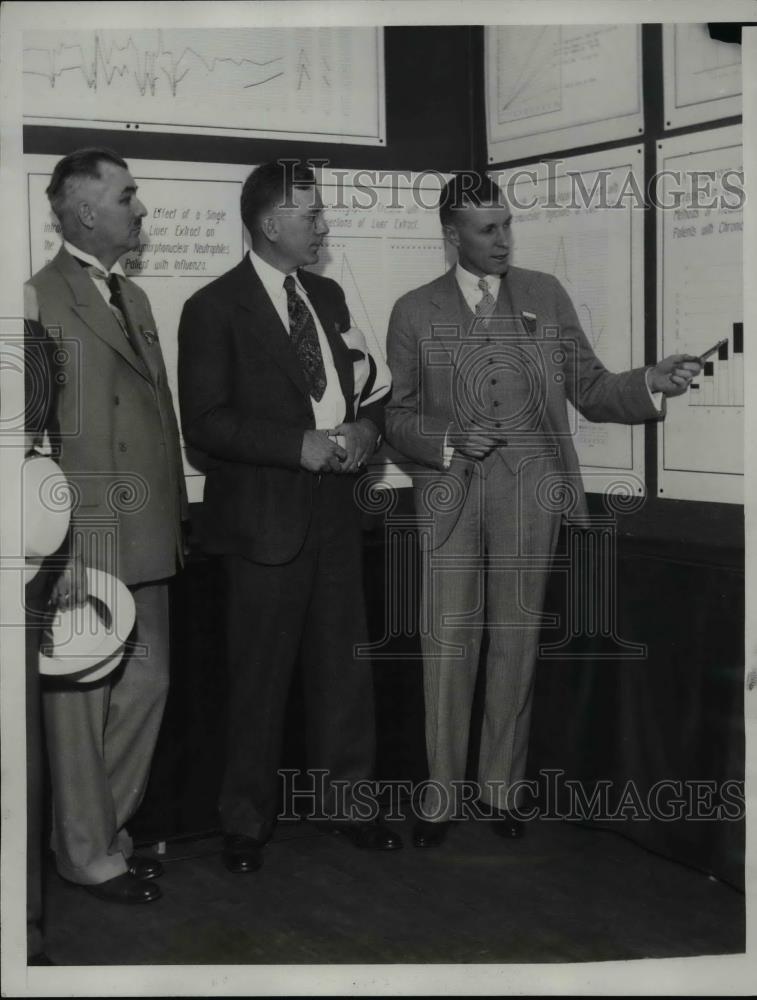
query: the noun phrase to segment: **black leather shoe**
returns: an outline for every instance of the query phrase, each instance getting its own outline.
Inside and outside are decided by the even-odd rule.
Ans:
[[[251,837],[244,835],[226,835],[223,852],[223,862],[228,871],[235,874],[256,872],[262,865],[262,853],[263,843]]]
[[[136,855],[132,855],[127,861],[129,873],[139,880],[146,880],[155,879],[163,875],[164,870],[160,861]]]
[[[336,835],[342,835],[348,838],[353,845],[361,849],[386,851],[401,849],[402,841],[400,837],[377,821],[372,822],[355,822],[330,824],[329,829]]]
[[[517,819],[508,812],[502,812],[492,820],[492,828],[497,835],[504,839],[519,839],[523,836],[524,830],[524,826],[523,821]]]
[[[160,899],[162,895],[160,888],[156,885],[139,879],[128,871],[123,874],[99,884],[82,886],[86,891],[102,900],[118,903],[127,904],[149,903]]]
[[[444,841],[449,830],[450,822],[432,822],[420,819],[416,823],[413,830],[413,843],[416,848],[431,848],[440,846]]]

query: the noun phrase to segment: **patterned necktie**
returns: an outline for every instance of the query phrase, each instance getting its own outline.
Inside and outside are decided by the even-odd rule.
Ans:
[[[482,292],[482,297],[476,305],[476,315],[482,317],[489,317],[493,314],[496,307],[496,300],[490,291],[486,278],[482,276],[478,282],[478,287]]]
[[[308,307],[296,290],[295,281],[291,274],[284,278],[284,289],[286,290],[291,342],[302,368],[310,394],[316,401],[320,401],[324,394],[327,383],[325,369],[314,319]]]

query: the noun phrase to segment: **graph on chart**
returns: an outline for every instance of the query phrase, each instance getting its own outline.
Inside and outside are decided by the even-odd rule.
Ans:
[[[706,26],[702,24],[677,24],[675,28],[676,98],[679,106],[710,99],[734,96],[741,93],[741,48],[738,44],[719,41],[711,38]]]
[[[490,163],[638,134],[643,126],[640,79],[640,33],[637,25],[597,24],[567,24],[487,27],[485,44],[487,116]]]
[[[573,302],[583,329],[595,351],[602,356],[607,340],[607,314],[608,310],[607,295],[606,255],[608,238],[606,229],[602,227],[598,232],[569,235],[563,235],[559,239],[551,266],[545,269],[557,277],[565,287]],[[580,260],[581,268],[576,266]],[[607,363],[611,364],[609,357]]]
[[[344,292],[353,325],[376,337],[384,338],[383,322],[386,310],[382,292],[383,250],[381,237],[326,237],[320,254],[319,263],[311,269],[338,282]]]
[[[383,38],[378,28],[270,28],[262,29],[197,29],[61,31],[26,31],[23,54],[24,115],[29,119],[60,123],[96,122],[107,127],[139,126],[267,134],[349,138],[351,142],[380,142],[383,138]]]
[[[562,105],[561,26],[549,25],[536,28],[513,27],[502,39],[500,44],[508,50],[502,53],[499,81],[498,120],[502,123],[546,113],[559,111]]]
[[[713,183],[709,207],[693,207],[690,202],[678,209],[659,212],[658,311],[661,325],[658,353],[663,356],[679,352],[699,356],[720,341],[725,341],[714,355],[710,356],[686,397],[669,400],[667,417],[659,430],[658,467],[659,492],[664,497],[741,503],[744,430],[744,346],[742,284],[743,260],[742,211],[718,182]],[[741,171],[740,129],[732,127],[661,142],[659,170],[669,170],[686,177],[699,170],[721,180],[726,170]]]
[[[435,205],[438,201],[439,180],[434,181],[411,175],[390,175],[383,171],[376,175],[360,170],[361,185],[356,185],[352,174],[333,180],[329,171],[324,171],[322,187],[325,215],[330,231],[324,242],[319,261],[312,269],[337,281],[344,291],[353,324],[374,337],[381,350],[385,350],[388,321],[394,303],[401,295],[441,275],[446,268],[444,242]]]
[[[708,26],[704,24],[663,24],[663,68],[665,125],[670,128],[742,114],[742,80],[741,45],[717,40],[710,37]]]
[[[732,337],[720,345],[714,361],[706,360],[698,380],[692,383],[688,396],[688,406],[744,407],[744,377],[743,322],[733,323]]]
[[[637,149],[621,151],[629,162],[615,165],[600,154],[566,160],[548,182],[544,167],[523,167],[522,180],[515,180],[512,191],[513,211],[513,258],[516,265],[556,276],[574,307],[580,326],[595,353],[610,371],[623,371],[643,363],[643,309],[642,305],[641,214],[628,207],[601,208],[593,201],[576,196],[576,191],[591,192],[599,175],[606,176],[605,190],[610,201],[632,173],[641,185],[641,155]],[[625,425],[593,423],[572,411],[575,444],[588,489],[602,488],[588,474],[602,469],[632,472],[643,479],[643,448],[638,432]],[[540,180],[535,185],[527,173],[536,168]],[[517,204],[530,206],[519,210]]]

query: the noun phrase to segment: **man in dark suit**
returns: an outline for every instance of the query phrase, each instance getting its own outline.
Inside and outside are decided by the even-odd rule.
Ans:
[[[287,696],[298,656],[301,663],[307,720],[306,740],[310,767],[326,773],[314,779],[314,812],[361,848],[392,849],[401,846],[400,839],[376,821],[356,821],[350,794],[355,782],[370,777],[374,753],[373,679],[370,663],[356,656],[355,646],[366,639],[359,515],[353,500],[354,474],[374,451],[383,426],[383,401],[355,407],[352,357],[343,337],[351,323],[343,292],[335,282],[301,269],[316,262],[327,227],[314,175],[307,166],[273,162],[255,169],[244,184],[241,202],[242,219],[250,234],[253,249],[239,265],[195,294],[184,306],[179,333],[179,388],[184,438],[210,458],[201,520],[205,551],[222,555],[228,583],[227,655],[230,680],[226,769],[219,805],[225,839],[224,862],[231,872],[250,872],[261,866],[261,848],[271,835],[279,805],[278,769]]]
[[[588,420],[636,423],[665,415],[658,397],[682,394],[700,367],[697,359],[678,354],[653,366],[615,374],[608,372],[590,348],[568,296],[554,276],[511,266],[511,212],[499,188],[484,173],[458,173],[443,189],[439,212],[446,239],[458,250],[458,264],[441,277],[403,296],[393,308],[388,335],[388,360],[394,382],[386,427],[388,442],[422,466],[414,482],[416,507],[424,525],[423,606],[428,628],[422,631],[427,751],[431,782],[413,837],[418,848],[441,844],[462,801],[459,783],[465,779],[470,717],[483,633],[487,629],[486,690],[479,758],[479,815],[492,815],[495,831],[503,837],[520,837],[518,789],[525,772],[534,670],[544,591],[561,515],[587,512],[567,409],[568,399]],[[573,509],[561,511],[555,499],[573,500]]]
[[[105,900],[126,903],[152,902],[162,895],[153,880],[162,872],[158,862],[136,856],[125,826],[144,795],[168,687],[168,583],[182,560],[181,518],[186,506],[178,429],[155,323],[146,294],[123,274],[118,259],[139,245],[141,221],[146,212],[125,161],[108,149],[83,149],[64,157],[55,167],[47,192],[65,242],[56,257],[31,278],[25,289],[26,318],[39,321],[69,359],[59,383],[56,411],[58,461],[75,493],[69,562],[54,586],[52,600],[59,608],[87,599],[86,566],[106,571],[129,585],[137,608],[136,626],[122,665],[102,680],[86,684],[50,682],[42,693],[53,796],[53,846],[60,875]]]

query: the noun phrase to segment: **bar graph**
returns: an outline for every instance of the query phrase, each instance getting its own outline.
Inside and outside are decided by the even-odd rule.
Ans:
[[[705,361],[702,372],[691,386],[687,403],[692,407],[743,407],[744,403],[743,325],[740,321],[732,324],[732,333],[729,341],[719,348],[716,359]]]
[[[658,424],[658,496],[668,499],[742,504],[744,495],[745,387],[743,306],[743,211],[740,201],[727,198],[726,175],[740,177],[743,167],[740,126],[729,126],[663,140],[658,143],[657,175],[663,178],[660,206],[669,203],[673,188],[668,179],[708,175],[714,179],[710,200],[703,202],[687,196],[674,210],[658,209],[658,359],[674,354],[703,355],[715,344],[723,343],[715,353],[707,357],[689,392],[667,401],[665,419]]]

